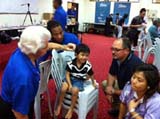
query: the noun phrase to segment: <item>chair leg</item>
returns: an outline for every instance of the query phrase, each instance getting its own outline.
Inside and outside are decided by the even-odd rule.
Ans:
[[[82,114],[78,114],[78,119],[86,119],[86,114],[84,113]]]
[[[65,114],[66,115],[68,110],[65,108],[63,108],[62,114],[62,118],[65,118]]]
[[[98,95],[100,94],[97,94],[97,97],[96,102],[94,107],[94,111],[93,114],[94,112],[93,119],[97,119],[97,116],[98,112],[97,114],[98,110],[98,102],[99,98]],[[99,93],[99,92],[98,91],[98,93]]]
[[[53,113],[52,109],[50,96],[48,88],[47,89],[47,93],[48,101],[48,105],[51,118],[52,116],[53,118]]]
[[[54,106],[54,112],[57,108],[58,102],[60,94],[60,90],[57,90],[57,94]],[[57,115],[56,117],[54,113],[54,119],[57,119]]]
[[[79,97],[82,97],[77,100],[79,100],[78,103],[79,103],[78,107],[79,105],[78,110],[78,119],[86,119],[87,111],[87,105],[86,101],[85,103],[83,102],[88,100],[88,97],[87,96],[83,96],[79,95]]]
[[[35,119],[41,119],[41,113],[40,100],[40,95],[38,94],[35,99],[34,108],[35,115]]]

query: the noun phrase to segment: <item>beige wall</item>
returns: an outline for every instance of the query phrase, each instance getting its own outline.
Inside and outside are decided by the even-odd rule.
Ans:
[[[90,0],[63,0],[63,6],[66,11],[67,9],[67,3],[68,1],[73,2],[79,3],[79,20],[78,20],[80,24],[80,29],[82,29],[82,26],[83,22],[94,22],[95,18],[95,2],[90,2]],[[160,4],[152,4],[152,0],[140,0],[140,3],[132,3],[131,8],[129,19],[129,23],[133,17],[139,14],[139,12],[140,8],[145,7],[147,9],[151,10],[155,10],[160,11]],[[25,15],[14,15],[8,14],[6,15],[0,15],[0,26],[13,26],[22,25]],[[34,23],[40,23],[40,22],[42,19],[42,14],[47,12],[52,13],[53,13],[52,0],[39,0],[38,6],[39,14],[35,15],[32,15],[32,16]],[[28,16],[26,21],[25,24],[30,24],[29,16]],[[113,12],[113,8],[114,4],[112,1],[111,6],[111,12]],[[157,16],[160,17],[160,12],[157,12]],[[151,23],[149,19],[149,25]]]

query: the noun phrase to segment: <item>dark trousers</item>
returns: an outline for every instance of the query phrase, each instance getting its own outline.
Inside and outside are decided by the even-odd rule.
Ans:
[[[138,37],[140,32],[135,29],[130,29],[127,34],[127,36],[133,45],[133,46],[137,46],[138,41]]]
[[[11,105],[6,102],[0,97],[0,119],[16,119],[12,111],[12,109]],[[34,105],[34,103],[32,103],[30,107],[30,110],[28,115],[29,117],[29,119],[33,119]]]

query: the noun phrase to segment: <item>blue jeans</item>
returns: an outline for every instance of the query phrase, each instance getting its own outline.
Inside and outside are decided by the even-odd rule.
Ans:
[[[71,80],[72,87],[75,87],[79,89],[79,91],[83,91],[84,90],[84,86],[83,83],[84,85],[84,80],[81,80],[74,77],[71,77],[70,81]],[[66,82],[66,78],[64,81]]]

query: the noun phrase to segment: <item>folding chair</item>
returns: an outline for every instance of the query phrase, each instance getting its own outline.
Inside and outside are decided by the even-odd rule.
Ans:
[[[87,80],[84,84],[84,91],[80,91],[78,97],[77,103],[74,109],[74,112],[76,112],[78,116],[78,119],[86,119],[87,113],[92,109],[90,108],[94,108],[94,119],[98,118],[97,117],[98,103],[98,92],[99,94],[98,87],[96,90],[92,85],[91,80]],[[65,77],[65,69],[67,62],[73,59],[74,54],[73,52],[65,51],[62,53],[57,53],[54,49],[52,52],[52,58],[51,73],[55,83],[58,94],[57,95],[54,109],[56,109],[60,93],[61,89],[62,79],[66,78]],[[63,106],[65,109],[69,109],[71,102],[71,93],[67,92],[67,94],[66,94],[63,102]]]
[[[50,74],[51,68],[51,60],[47,60],[45,61],[40,63],[40,75],[39,88],[37,94],[35,98],[34,108],[35,114],[35,119],[41,119],[41,104],[40,106],[41,100],[40,102],[41,98],[40,95],[46,91],[47,93],[48,100],[48,104],[49,110],[51,117],[53,117],[53,113],[52,111],[50,97],[48,89],[47,85],[48,87],[48,82]]]

